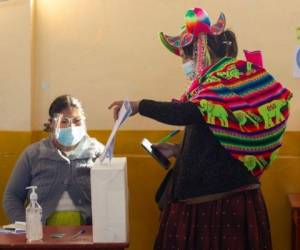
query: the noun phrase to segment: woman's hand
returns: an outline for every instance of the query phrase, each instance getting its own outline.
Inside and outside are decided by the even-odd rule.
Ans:
[[[153,144],[152,147],[160,151],[165,157],[169,158],[173,157],[177,157],[179,150],[179,146],[178,144],[168,143],[163,143],[159,144]]]
[[[114,101],[113,104],[112,102],[108,108],[111,109],[113,108],[113,113],[114,111],[113,117],[114,115],[114,120],[117,120],[118,118],[118,114],[122,106],[124,101],[123,100],[121,101]],[[138,111],[139,103],[139,101],[129,101],[129,103],[131,107],[132,111],[131,116],[135,115]]]

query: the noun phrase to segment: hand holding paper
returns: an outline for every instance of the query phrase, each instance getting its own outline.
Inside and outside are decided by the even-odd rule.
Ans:
[[[128,103],[125,105],[129,105],[132,111],[130,115],[132,116],[136,114],[138,111],[139,101],[114,101],[113,104],[112,102],[108,108],[111,109],[113,108],[114,114],[114,118],[115,122],[117,120],[119,115],[120,115],[119,112],[124,102]]]
[[[132,107],[130,103],[126,100],[125,101],[119,102],[116,104],[113,103],[109,108],[115,106],[114,111],[116,115],[115,116],[115,122],[112,130],[103,152],[101,156],[100,157],[100,162],[103,162],[105,158],[111,159],[113,155],[114,145],[116,133],[117,131],[120,127],[129,117],[133,112],[131,107]]]

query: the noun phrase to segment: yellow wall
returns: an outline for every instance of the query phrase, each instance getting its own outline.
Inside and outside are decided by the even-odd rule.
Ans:
[[[15,131],[7,132],[0,131],[0,167],[1,171],[0,180],[0,200],[2,203],[2,195],[8,179],[10,175],[16,161],[20,154],[24,149],[27,146],[31,143],[31,132],[17,132]],[[6,217],[5,217],[1,202],[0,219],[0,226],[8,222]]]
[[[261,179],[263,192],[265,197],[270,218],[273,245],[275,250],[289,250],[290,248],[291,229],[290,218],[290,210],[287,195],[289,193],[300,193],[300,181],[299,183],[300,170],[299,166],[300,162],[300,132],[289,132],[284,136],[283,146],[280,152],[279,158],[266,170]]]
[[[144,136],[154,142],[160,140],[158,139],[167,134],[167,131],[120,131],[117,136],[116,151],[116,155],[120,155],[128,157],[128,177],[130,193],[129,197],[130,219],[130,250],[151,250],[159,223],[159,213],[154,202],[154,197],[155,191],[164,174],[164,170],[150,157],[145,153],[139,145],[139,143]],[[261,181],[264,194],[269,212],[274,250],[286,250],[290,249],[290,211],[287,197],[287,193],[300,193],[300,185],[299,181],[300,171],[299,167],[300,159],[300,132],[288,132],[284,139],[284,145],[280,152],[280,156],[274,163],[264,174]],[[0,180],[0,198],[1,198],[7,179],[18,156],[23,149],[32,142],[36,141],[47,135],[40,131],[36,131],[31,134],[28,132],[0,132],[0,165],[2,170]],[[99,131],[93,130],[88,133],[101,141],[106,141],[110,131]],[[0,225],[7,222],[2,210],[0,210]],[[179,140],[181,136],[180,134],[174,139]]]
[[[17,130],[29,131],[31,128],[31,118],[30,114],[31,106],[31,9],[29,0],[13,0],[6,2],[1,2],[0,5],[0,85],[0,115],[1,117],[0,130]]]
[[[6,181],[19,154],[29,144],[44,135],[39,131],[46,120],[49,104],[59,94],[70,93],[82,99],[88,118],[88,128],[93,129],[90,133],[105,142],[112,124],[112,116],[107,107],[112,100],[128,97],[133,100],[145,97],[160,100],[168,100],[181,94],[186,86],[179,59],[172,55],[161,46],[157,36],[158,31],[164,31],[169,34],[176,34],[181,26],[185,10],[200,3],[193,0],[157,0],[151,1],[129,0],[10,0],[0,3],[0,112],[1,119],[0,130],[0,165],[1,171],[0,194],[2,194]],[[291,116],[288,125],[289,132],[285,138],[285,145],[281,151],[280,157],[262,178],[263,189],[270,214],[274,246],[275,250],[289,249],[290,232],[289,211],[286,194],[290,192],[300,192],[298,179],[299,173],[300,137],[300,121],[298,117],[300,106],[300,95],[297,87],[300,81],[292,77],[294,51],[296,44],[296,27],[299,26],[300,6],[299,0],[281,1],[276,2],[269,0],[260,1],[212,0],[204,0],[200,2],[208,12],[214,21],[222,9],[227,17],[227,26],[236,32],[240,49],[263,49],[266,67],[294,93]],[[118,136],[115,153],[128,156],[129,167],[131,242],[130,250],[151,249],[152,244],[158,224],[158,212],[153,201],[154,192],[163,174],[163,170],[145,154],[139,146],[140,139],[145,135],[154,141],[166,133],[162,130],[173,128],[139,117],[133,117],[122,129]],[[0,224],[7,222],[1,209],[0,214]]]

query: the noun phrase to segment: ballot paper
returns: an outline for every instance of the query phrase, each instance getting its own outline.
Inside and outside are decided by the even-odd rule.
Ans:
[[[125,100],[118,114],[118,118],[115,122],[108,140],[105,146],[104,150],[99,159],[100,159],[100,162],[103,162],[106,158],[110,160],[112,159],[113,155],[115,141],[115,137],[118,130],[121,126],[129,117],[132,113],[131,105],[130,104],[128,100]]]
[[[26,223],[24,222],[19,221],[15,221],[15,223],[7,225],[3,225],[0,229],[0,233],[11,233],[16,234],[25,233],[26,231]]]

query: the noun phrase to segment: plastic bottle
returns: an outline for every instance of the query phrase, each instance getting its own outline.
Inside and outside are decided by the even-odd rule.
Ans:
[[[40,205],[39,205],[37,201],[38,197],[36,192],[35,191],[36,187],[38,186],[30,186],[25,189],[31,189],[32,191],[30,195],[30,201],[27,207],[26,208],[26,237],[29,242],[37,240],[41,240],[43,237],[43,228],[41,218],[42,220],[42,209]]]

